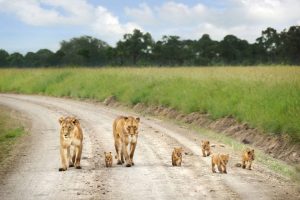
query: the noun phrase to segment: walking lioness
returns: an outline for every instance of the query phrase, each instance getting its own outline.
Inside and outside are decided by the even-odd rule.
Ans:
[[[140,120],[140,118],[135,118],[131,116],[127,117],[121,116],[114,120],[113,125],[113,133],[115,145],[116,153],[117,153],[116,157],[118,161],[117,164],[123,164],[124,162],[124,157],[126,162],[126,167],[130,167],[134,164],[133,160],[134,152],[136,147],[138,135],[138,128]],[[130,150],[128,154],[128,151],[128,144],[130,144]]]
[[[62,117],[58,119],[61,127],[60,132],[60,148],[61,164],[61,168],[59,168],[59,171],[63,171],[67,170],[68,167],[72,167],[75,165],[76,169],[81,169],[80,165],[80,161],[81,157],[83,144],[82,143],[83,139],[83,135],[82,130],[80,126],[79,120],[74,117]],[[71,160],[70,150],[71,146],[73,146],[73,151],[72,158]]]

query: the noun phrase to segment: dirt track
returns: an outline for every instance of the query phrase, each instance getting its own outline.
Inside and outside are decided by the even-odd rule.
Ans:
[[[114,159],[114,168],[104,168],[103,151],[110,151],[114,153],[112,131],[112,121],[118,115],[128,115],[128,113],[97,104],[64,99],[36,96],[0,94],[0,104],[10,107],[26,114],[32,122],[31,134],[25,141],[19,154],[15,156],[15,162],[8,168],[1,168],[0,193],[1,199],[299,199],[300,193],[294,184],[272,173],[255,163],[252,171],[240,169],[233,166],[238,160],[239,154],[233,152],[230,147],[212,149],[216,152],[220,151],[231,153],[231,159],[229,163],[228,174],[211,174],[210,158],[204,158],[200,156],[200,147],[201,135],[181,127],[150,117],[142,117],[138,142],[135,157],[135,166],[129,168],[117,166]],[[59,148],[59,125],[57,121],[61,115],[75,115],[80,119],[84,132],[84,147],[82,161],[83,169],[79,170],[72,168],[65,172],[57,172],[60,165]],[[171,167],[171,153],[174,146],[183,146],[186,153],[183,158],[183,167]]]

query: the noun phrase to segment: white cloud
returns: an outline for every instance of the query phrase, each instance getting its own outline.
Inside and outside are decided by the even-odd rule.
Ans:
[[[138,8],[133,8],[125,7],[125,14],[135,19],[136,22],[141,24],[154,25],[152,24],[156,23],[156,19],[152,10],[147,4],[143,3],[139,5]]]
[[[142,29],[138,25],[132,22],[121,24],[117,16],[115,16],[105,8],[101,6],[94,6],[88,3],[87,0],[21,0],[23,1],[15,0],[0,0],[0,11],[13,14],[20,20],[27,24],[35,26],[42,26],[46,27],[51,26],[82,26],[90,30],[93,35],[104,37],[103,39],[109,42],[115,42],[122,37],[123,34],[130,32],[136,28]]]
[[[199,3],[192,6],[183,3],[171,2],[173,1],[150,7],[146,4],[142,4],[135,8],[126,8],[126,13],[131,19],[141,25],[145,30],[149,31],[160,38],[162,34],[178,35],[184,38],[189,38],[198,39],[202,34],[206,33],[210,34],[212,38],[220,40],[227,34],[233,34],[243,39],[246,39],[251,42],[255,41],[256,38],[260,36],[262,30],[268,27],[272,27],[280,31],[285,28],[288,28],[289,26],[299,24],[300,20],[300,11],[299,13],[300,4],[300,0],[222,0],[222,6],[210,6]],[[143,19],[144,13],[151,14],[151,24],[146,20],[139,20]]]

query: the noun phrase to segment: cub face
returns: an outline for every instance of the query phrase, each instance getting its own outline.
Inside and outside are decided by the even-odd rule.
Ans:
[[[125,121],[124,126],[125,131],[130,135],[137,135],[138,133],[138,128],[140,120],[140,118],[129,117],[125,117]]]
[[[229,160],[229,154],[221,154],[220,157],[222,161],[223,161],[226,166]]]
[[[210,148],[210,142],[208,141],[201,141],[201,143],[202,149],[207,150],[211,149]]]
[[[104,152],[105,157],[105,161],[107,168],[108,166],[111,167],[112,165],[113,160],[112,153],[110,152],[106,153],[108,152]]]
[[[248,159],[253,161],[255,158],[255,156],[254,149],[250,150],[251,149],[246,149],[246,153],[248,157]]]
[[[182,153],[183,151],[182,147],[176,148],[175,146],[174,151],[174,155],[175,153],[176,157],[181,158],[182,157]]]
[[[61,137],[62,135],[65,139],[70,138],[70,135],[72,131],[73,131],[75,126],[79,124],[79,120],[74,117],[61,117],[60,119],[59,117],[59,122],[61,126],[61,132],[60,130]]]

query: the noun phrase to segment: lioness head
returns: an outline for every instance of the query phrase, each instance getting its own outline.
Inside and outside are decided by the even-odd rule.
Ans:
[[[223,161],[225,165],[228,163],[229,159],[229,154],[220,154],[220,157],[222,161]]]
[[[124,128],[127,133],[132,136],[138,134],[138,128],[140,120],[140,118],[135,118],[130,116],[128,117],[124,117],[125,121]]]
[[[201,144],[202,148],[206,150],[209,150],[210,148],[210,142],[208,141],[203,141],[202,139]]]
[[[178,157],[182,157],[182,153],[183,151],[182,147],[181,147],[176,148],[175,146],[174,151],[175,155]]]
[[[70,137],[70,134],[73,130],[75,126],[79,124],[79,120],[74,117],[60,117],[59,120],[59,122],[61,126],[61,130],[60,132],[61,134],[65,139]]]
[[[252,149],[246,149],[246,152],[248,156],[249,161],[250,160],[254,160],[255,156],[254,149],[250,150]]]

